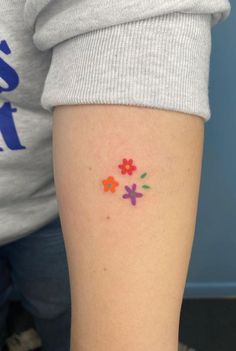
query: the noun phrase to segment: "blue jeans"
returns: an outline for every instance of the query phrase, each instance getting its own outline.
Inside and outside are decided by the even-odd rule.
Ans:
[[[24,307],[33,317],[36,329],[42,340],[42,351],[70,351],[70,345],[71,302],[70,295],[69,276],[64,242],[59,217],[56,220],[25,237],[0,247],[0,331],[3,330],[9,307],[9,299],[19,299]]]

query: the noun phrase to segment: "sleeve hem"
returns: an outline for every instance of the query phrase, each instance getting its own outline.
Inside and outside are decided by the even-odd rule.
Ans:
[[[42,106],[47,110],[52,111],[53,106],[72,104],[120,104],[151,107],[177,111],[196,115],[202,117],[206,121],[210,119],[210,113],[208,95],[209,64],[211,43],[211,15],[197,15],[176,13],[163,16],[113,26],[81,35],[63,42],[54,47],[50,69],[47,76],[41,100]]]

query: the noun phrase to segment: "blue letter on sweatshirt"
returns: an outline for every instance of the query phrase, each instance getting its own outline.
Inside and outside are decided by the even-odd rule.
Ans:
[[[16,71],[10,66],[2,59],[0,57],[0,77],[7,83],[8,87],[6,88],[4,88],[0,86],[0,93],[4,92],[5,91],[10,91],[15,90],[19,83],[19,77]],[[4,54],[9,55],[11,52],[9,47],[6,41],[4,40],[0,42],[0,52],[1,50]]]
[[[12,108],[10,102],[6,102],[0,109],[0,132],[2,133],[3,137],[4,140],[9,149],[14,150],[18,150],[27,148],[22,145],[21,144],[19,139],[17,133],[13,117],[13,112],[16,112],[17,110],[16,108]],[[4,151],[3,150],[0,146],[0,151]]]

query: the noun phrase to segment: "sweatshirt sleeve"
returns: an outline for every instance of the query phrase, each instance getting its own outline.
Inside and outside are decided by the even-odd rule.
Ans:
[[[211,27],[228,16],[231,7],[227,0],[181,0],[110,0],[106,1],[96,0],[25,0],[24,19],[26,24],[33,32],[33,39],[36,46],[40,51],[52,50],[51,64],[45,82],[41,100],[42,107],[49,111],[53,111],[53,106],[72,104],[120,104],[142,106],[179,111],[200,116],[206,121],[210,118],[208,91],[209,69],[211,46]]]

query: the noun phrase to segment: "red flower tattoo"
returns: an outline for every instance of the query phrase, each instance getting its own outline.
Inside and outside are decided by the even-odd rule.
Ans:
[[[133,164],[133,160],[131,159],[128,160],[124,158],[123,161],[123,163],[118,165],[118,166],[121,170],[121,174],[125,174],[132,175],[132,173],[138,168]]]

